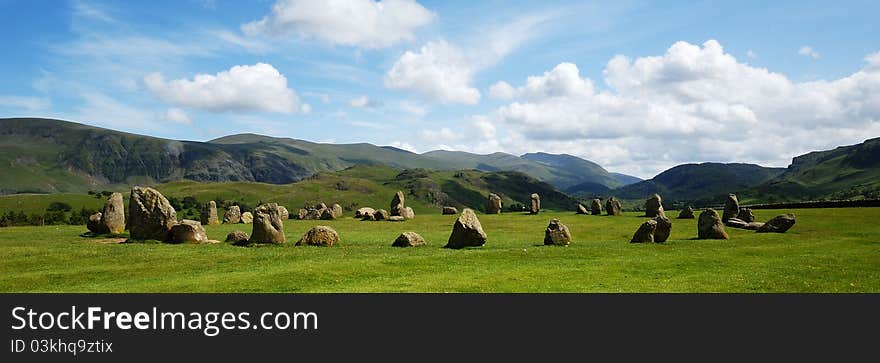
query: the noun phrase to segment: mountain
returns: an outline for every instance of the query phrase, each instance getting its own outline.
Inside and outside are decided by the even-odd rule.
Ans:
[[[699,164],[683,164],[667,170],[650,179],[616,189],[610,192],[615,196],[622,199],[643,199],[654,193],[658,193],[666,200],[688,201],[711,198],[747,189],[761,184],[781,174],[786,169],[780,168],[769,168],[752,164],[732,163],[728,164],[720,163],[703,163]]]
[[[643,179],[625,174],[620,173],[610,172],[611,176],[624,186],[637,183],[643,180]]]
[[[0,177],[0,194],[63,192],[82,192],[98,188],[105,189],[117,185],[144,184],[186,180],[210,182],[227,182],[236,181],[284,184],[298,181],[321,172],[338,171],[356,165],[380,165],[401,169],[420,168],[434,170],[476,169],[486,171],[518,171],[559,187],[589,179],[595,167],[572,170],[552,166],[504,153],[481,155],[459,152],[434,151],[422,155],[391,147],[381,147],[366,143],[352,144],[323,144],[288,138],[280,138],[251,134],[232,135],[205,142],[179,141],[132,134],[65,121],[33,118],[0,119],[0,164],[7,167]]]
[[[839,147],[831,150],[813,152],[793,158],[792,162],[781,175],[749,190],[743,195],[747,198],[767,202],[832,199],[851,199],[880,198],[880,138],[873,138],[859,144]]]

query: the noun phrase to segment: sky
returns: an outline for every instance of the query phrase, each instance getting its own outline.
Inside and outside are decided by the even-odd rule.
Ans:
[[[518,155],[528,152],[567,153],[596,162],[611,171],[649,178],[675,165],[694,162],[745,162],[785,168],[796,155],[860,142],[880,135],[880,1],[543,1],[287,0],[64,1],[0,0],[0,117],[49,117],[158,137],[202,141],[236,133],[252,133],[322,142],[387,144],[419,153],[439,149],[482,153],[505,152]]]

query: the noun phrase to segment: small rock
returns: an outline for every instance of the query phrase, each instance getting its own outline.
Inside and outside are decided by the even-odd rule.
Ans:
[[[328,226],[315,226],[305,233],[295,245],[300,246],[306,245],[313,246],[329,247],[339,243],[340,239],[338,233],[332,228]]]
[[[414,232],[404,232],[393,241],[392,247],[413,247],[424,246],[428,244],[423,237],[418,234]]]

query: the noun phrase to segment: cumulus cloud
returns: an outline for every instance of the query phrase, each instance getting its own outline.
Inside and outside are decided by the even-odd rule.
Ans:
[[[179,108],[169,108],[164,115],[164,119],[173,122],[183,124],[190,124],[191,120],[185,112]]]
[[[798,54],[800,55],[810,57],[814,59],[818,59],[821,56],[819,52],[815,50],[810,46],[803,46],[799,49]]]
[[[802,153],[860,141],[878,134],[880,123],[880,52],[867,56],[865,68],[837,80],[795,83],[784,75],[742,63],[724,51],[718,41],[710,40],[701,45],[677,42],[662,55],[632,59],[622,56],[613,57],[602,72],[608,89],[596,91],[591,80],[581,76],[576,64],[562,63],[541,75],[529,77],[518,87],[499,82],[489,90],[491,95],[510,97],[511,101],[485,116],[483,120],[492,124],[503,149],[513,152],[542,151],[571,153],[596,161],[613,170],[649,177],[666,168],[683,162],[702,161],[743,161],[779,166],[786,166],[792,157]]]
[[[364,95],[362,96],[356,97],[350,100],[349,104],[353,107],[360,108],[377,108],[382,106],[381,102],[370,98],[370,97]]]
[[[478,90],[470,86],[473,70],[465,56],[459,48],[443,40],[427,42],[418,52],[407,51],[397,60],[385,76],[384,81],[386,87],[394,89],[404,89],[416,92],[428,100],[443,103],[454,103],[475,104],[479,102],[481,94]]]
[[[385,0],[381,1],[363,0],[279,0],[274,4],[270,13],[263,18],[243,25],[242,30],[249,35],[267,34],[277,36],[296,34],[305,38],[311,38],[337,45],[353,46],[372,49],[387,48],[401,41],[414,39],[414,31],[432,22],[436,18],[434,14],[413,0]]]
[[[288,87],[287,78],[270,64],[260,63],[252,66],[235,66],[228,70],[220,72],[215,75],[197,74],[193,79],[181,79],[166,81],[160,73],[149,74],[143,79],[147,89],[164,101],[179,107],[189,107],[214,112],[237,111],[261,111],[281,113],[308,112],[310,108],[307,104],[302,104],[294,90]]]

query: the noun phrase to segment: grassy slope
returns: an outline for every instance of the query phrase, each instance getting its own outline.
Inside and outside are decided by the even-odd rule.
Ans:
[[[406,223],[362,222],[349,218],[335,221],[285,221],[288,244],[279,247],[239,248],[227,244],[209,245],[105,244],[76,236],[85,230],[81,226],[13,227],[0,230],[0,292],[336,292],[486,292],[507,291],[554,292],[880,292],[880,226],[871,222],[880,218],[880,208],[863,209],[795,210],[799,223],[787,234],[762,234],[730,229],[731,241],[694,241],[696,220],[675,220],[671,240],[665,244],[631,244],[627,241],[643,219],[630,214],[622,217],[577,216],[570,213],[550,213],[533,216],[519,214],[479,215],[490,241],[482,248],[453,251],[440,248],[445,242],[456,216],[422,215]],[[339,231],[343,243],[334,248],[294,247],[291,243],[316,223],[330,225]],[[541,246],[544,226],[555,216],[570,226],[575,242],[567,248]],[[429,241],[429,247],[402,249],[389,247],[394,238],[403,231],[417,231]],[[233,229],[250,230],[250,226],[221,226],[208,226],[209,238],[220,239]],[[779,211],[756,210],[759,219],[768,219]]]

